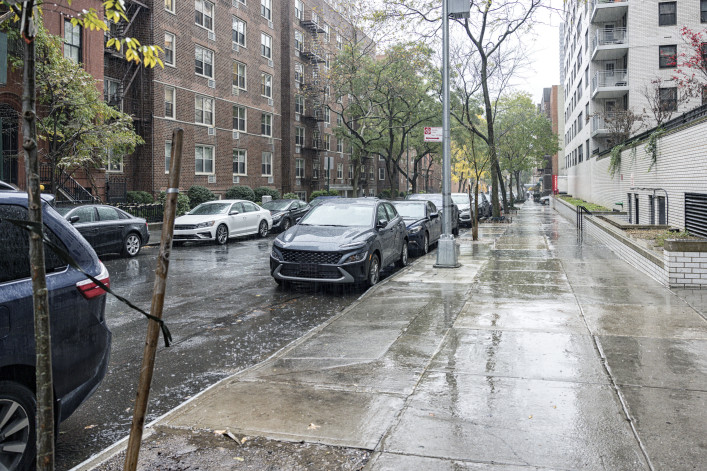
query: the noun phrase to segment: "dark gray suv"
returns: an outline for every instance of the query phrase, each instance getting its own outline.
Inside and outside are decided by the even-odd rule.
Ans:
[[[0,191],[0,469],[19,470],[34,469],[35,449],[35,354],[32,289],[28,251],[28,233],[12,224],[7,219],[28,220],[27,195],[17,191]],[[53,374],[55,398],[55,419],[58,423],[69,417],[79,405],[93,393],[105,375],[109,359],[111,335],[104,318],[106,301],[105,292],[84,275],[66,264],[50,248],[45,248],[47,282],[51,323]],[[54,243],[61,247],[87,272],[109,286],[109,275],[93,249],[72,225],[63,218],[46,202],[43,207],[44,232]]]

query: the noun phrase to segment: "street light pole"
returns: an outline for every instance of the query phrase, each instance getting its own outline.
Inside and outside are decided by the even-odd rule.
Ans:
[[[451,197],[450,123],[449,114],[449,41],[449,0],[442,0],[443,4],[442,14],[443,30],[443,66],[442,71],[443,93],[443,169],[442,182],[443,204],[443,233],[440,237],[438,244],[436,268],[456,268],[460,266],[457,257],[457,246],[451,233],[452,224]],[[453,13],[455,15],[463,12],[458,10],[460,2],[456,0]],[[467,15],[470,7],[468,0],[466,4]]]
[[[409,131],[406,137],[407,142],[406,163],[406,195],[410,193],[410,179],[409,158]]]

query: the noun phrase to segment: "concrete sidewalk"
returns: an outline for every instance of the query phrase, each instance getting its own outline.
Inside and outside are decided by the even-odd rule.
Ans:
[[[546,206],[527,203],[509,225],[482,225],[480,241],[474,243],[469,232],[459,240],[461,269],[434,269],[435,254],[424,257],[371,290],[343,312],[264,363],[221,382],[151,425],[155,434],[144,441],[140,469],[154,469],[157,456],[171,455],[173,469],[188,469],[173,464],[190,454],[203,458],[222,452],[232,440],[209,432],[227,430],[238,437],[258,437],[290,443],[320,444],[360,451],[366,455],[354,465],[330,465],[327,469],[354,469],[363,464],[369,470],[451,469],[659,469],[682,470],[703,469],[707,460],[707,327],[704,297],[686,292],[685,300],[639,272],[587,237],[580,243],[573,225]],[[229,455],[219,466],[202,460],[202,469],[259,469],[265,465]],[[180,451],[159,445],[169,431],[181,431]],[[315,469],[324,465],[297,467],[273,457],[274,469]],[[188,435],[207,437],[200,445],[189,444]],[[114,469],[107,463],[98,469]]]

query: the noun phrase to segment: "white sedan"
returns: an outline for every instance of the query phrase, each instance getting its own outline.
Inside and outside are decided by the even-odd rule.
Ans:
[[[213,241],[220,245],[225,244],[229,238],[254,234],[264,238],[272,227],[272,219],[270,211],[259,206],[252,202],[244,200],[219,200],[202,203],[184,215],[175,219],[173,242],[178,243],[186,241]]]

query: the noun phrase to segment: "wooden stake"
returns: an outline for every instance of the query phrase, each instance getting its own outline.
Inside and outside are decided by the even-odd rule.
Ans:
[[[179,128],[173,131],[169,183],[166,195],[161,240],[153,292],[150,314],[161,319],[162,315],[169,262],[171,252],[181,167],[183,130]],[[159,323],[152,321],[148,321],[148,327],[135,403],[135,407],[124,467],[125,471],[136,471],[141,443],[155,361],[156,352],[160,331]]]

